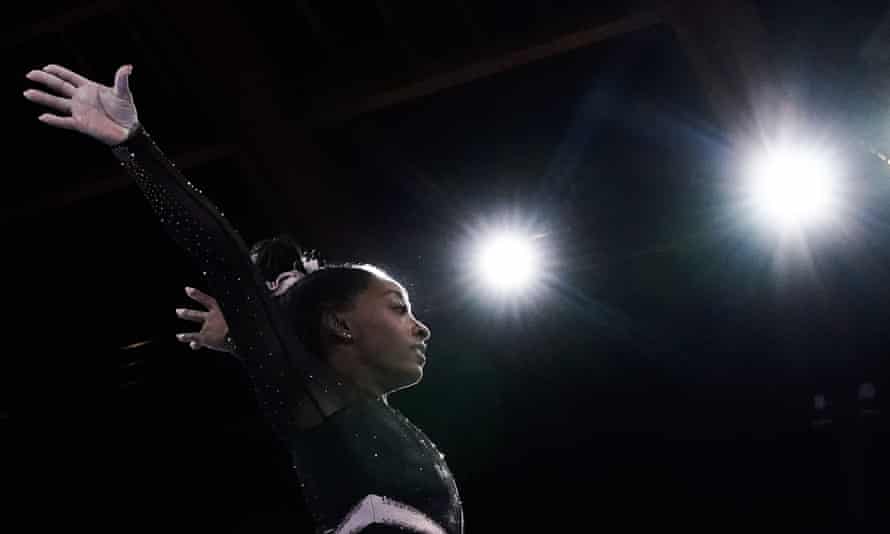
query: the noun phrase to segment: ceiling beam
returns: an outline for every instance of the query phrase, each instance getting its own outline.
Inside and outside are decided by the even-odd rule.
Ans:
[[[157,31],[167,31],[171,40],[177,41],[190,52],[181,58],[193,84],[213,89],[203,95],[206,107],[225,119],[225,125],[255,172],[253,186],[263,199],[266,213],[279,222],[275,232],[301,229],[301,238],[323,240],[347,230],[349,222],[340,217],[327,217],[323,228],[317,222],[322,216],[347,210],[348,200],[342,194],[342,174],[312,138],[308,129],[288,116],[296,104],[283,79],[281,66],[266,56],[261,40],[245,22],[242,15],[232,3],[222,2],[213,5],[213,24],[207,24],[207,9],[202,4],[166,0],[155,3],[158,15],[166,22]],[[191,31],[197,27],[202,27],[200,32]]]
[[[653,26],[663,21],[659,10],[646,10],[606,22],[600,22],[585,29],[553,36],[544,42],[531,46],[525,45],[506,52],[494,53],[478,53],[484,58],[469,61],[438,72],[427,74],[408,81],[391,82],[381,89],[379,81],[360,83],[353,88],[322,99],[313,105],[308,120],[315,125],[328,125],[342,122],[362,114],[379,110],[407,101],[426,96],[519,67],[592,45],[608,39]]]
[[[95,17],[120,9],[121,3],[116,1],[108,0],[100,0],[81,6],[68,9],[55,16],[32,22],[12,31],[0,35],[0,50],[7,50],[20,47],[44,35],[62,32],[70,28],[81,24]]]
[[[82,183],[75,188],[63,191],[50,191],[39,197],[27,199],[23,199],[19,207],[12,209],[3,209],[0,218],[4,223],[14,219],[45,214],[49,210],[61,209],[82,201],[101,195],[111,193],[132,185],[133,181],[118,164],[112,167],[92,173],[97,178],[86,179],[91,173],[83,173],[84,179]],[[173,155],[172,159],[180,170],[186,171],[219,160],[237,155],[237,147],[230,145],[219,145],[205,147],[189,152]]]

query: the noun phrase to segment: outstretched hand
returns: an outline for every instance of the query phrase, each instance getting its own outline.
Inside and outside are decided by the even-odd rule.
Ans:
[[[102,85],[58,65],[48,65],[39,70],[33,70],[26,74],[26,78],[42,85],[56,93],[52,94],[39,89],[29,89],[24,92],[24,97],[31,101],[45,106],[61,114],[44,113],[37,118],[43,122],[55,127],[77,131],[90,136],[110,146],[124,142],[138,125],[138,117],[129,86],[129,77],[132,72],[132,65],[121,66],[116,72],[113,87]]]
[[[188,309],[176,309],[177,316],[182,319],[202,324],[199,332],[181,333],[176,336],[178,340],[189,345],[191,349],[197,350],[203,347],[224,352],[232,352],[233,349],[227,341],[228,331],[228,326],[216,299],[194,288],[186,288],[186,294],[191,298],[205,307],[207,311]]]

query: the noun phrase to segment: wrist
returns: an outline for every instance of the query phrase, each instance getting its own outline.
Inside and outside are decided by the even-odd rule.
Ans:
[[[236,344],[234,340],[231,335],[226,335],[224,339],[223,346],[224,351],[233,354],[237,352],[236,348]]]
[[[123,128],[126,133],[126,137],[124,139],[121,143],[125,143],[141,132],[143,129],[142,125],[138,120],[128,128]]]
[[[123,148],[136,137],[144,131],[144,128],[140,122],[136,121],[129,129],[121,125],[121,131],[124,135],[123,139],[110,145],[113,150]]]

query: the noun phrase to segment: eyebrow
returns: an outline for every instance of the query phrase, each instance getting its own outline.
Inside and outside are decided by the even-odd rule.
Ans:
[[[383,293],[383,297],[391,293],[397,295],[402,301],[407,300],[403,293],[400,291],[392,289],[388,289]]]
[[[393,289],[387,289],[383,294],[384,298],[385,297],[390,294],[394,294],[394,295],[398,296],[402,303],[411,308],[411,304],[410,301],[405,293],[401,291]]]

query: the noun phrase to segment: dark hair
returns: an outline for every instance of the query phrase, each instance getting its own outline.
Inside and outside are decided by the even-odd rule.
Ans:
[[[322,317],[326,311],[334,310],[338,311],[347,310],[353,305],[355,298],[369,287],[374,277],[378,274],[386,276],[382,271],[371,266],[355,264],[338,264],[324,267],[310,273],[301,279],[285,293],[281,296],[279,301],[286,315],[294,326],[296,334],[307,350],[318,356],[323,357],[323,338]]]
[[[294,270],[306,274],[303,264],[304,252],[302,248],[290,235],[282,234],[277,236],[261,240],[252,245],[249,252],[252,260],[258,268],[264,279],[268,281],[275,280],[281,273]]]

